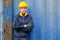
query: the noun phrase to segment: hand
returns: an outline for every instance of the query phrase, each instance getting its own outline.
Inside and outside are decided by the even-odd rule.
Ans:
[[[26,23],[24,26],[25,27],[27,27]]]

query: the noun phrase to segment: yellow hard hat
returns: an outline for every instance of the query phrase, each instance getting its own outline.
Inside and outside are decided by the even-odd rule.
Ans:
[[[28,5],[25,1],[21,1],[18,6],[19,8],[24,7],[28,7]]]

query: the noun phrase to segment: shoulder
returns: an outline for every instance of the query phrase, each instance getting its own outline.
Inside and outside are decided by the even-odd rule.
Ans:
[[[19,18],[19,14],[18,14],[14,16],[14,20],[17,20]]]
[[[30,15],[27,16],[29,17],[27,18],[32,19],[32,16]]]
[[[19,13],[20,13],[19,11],[17,15],[15,15],[16,18],[19,17]]]
[[[18,18],[19,16],[19,14],[18,14],[14,17]]]

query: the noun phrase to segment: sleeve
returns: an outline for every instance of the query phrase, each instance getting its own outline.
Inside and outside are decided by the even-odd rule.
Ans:
[[[26,28],[22,29],[23,31],[30,32],[33,30],[34,26],[33,21],[31,16],[29,23],[25,24],[28,26]]]
[[[18,20],[19,16],[18,18],[18,15],[17,15],[14,20],[13,23],[13,29],[18,29],[23,27],[23,25],[18,25],[20,24]]]

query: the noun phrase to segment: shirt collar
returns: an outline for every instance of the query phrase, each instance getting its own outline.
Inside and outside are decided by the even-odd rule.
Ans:
[[[24,16],[27,16],[28,15],[27,11]],[[21,18],[23,16],[21,12],[20,13]]]

